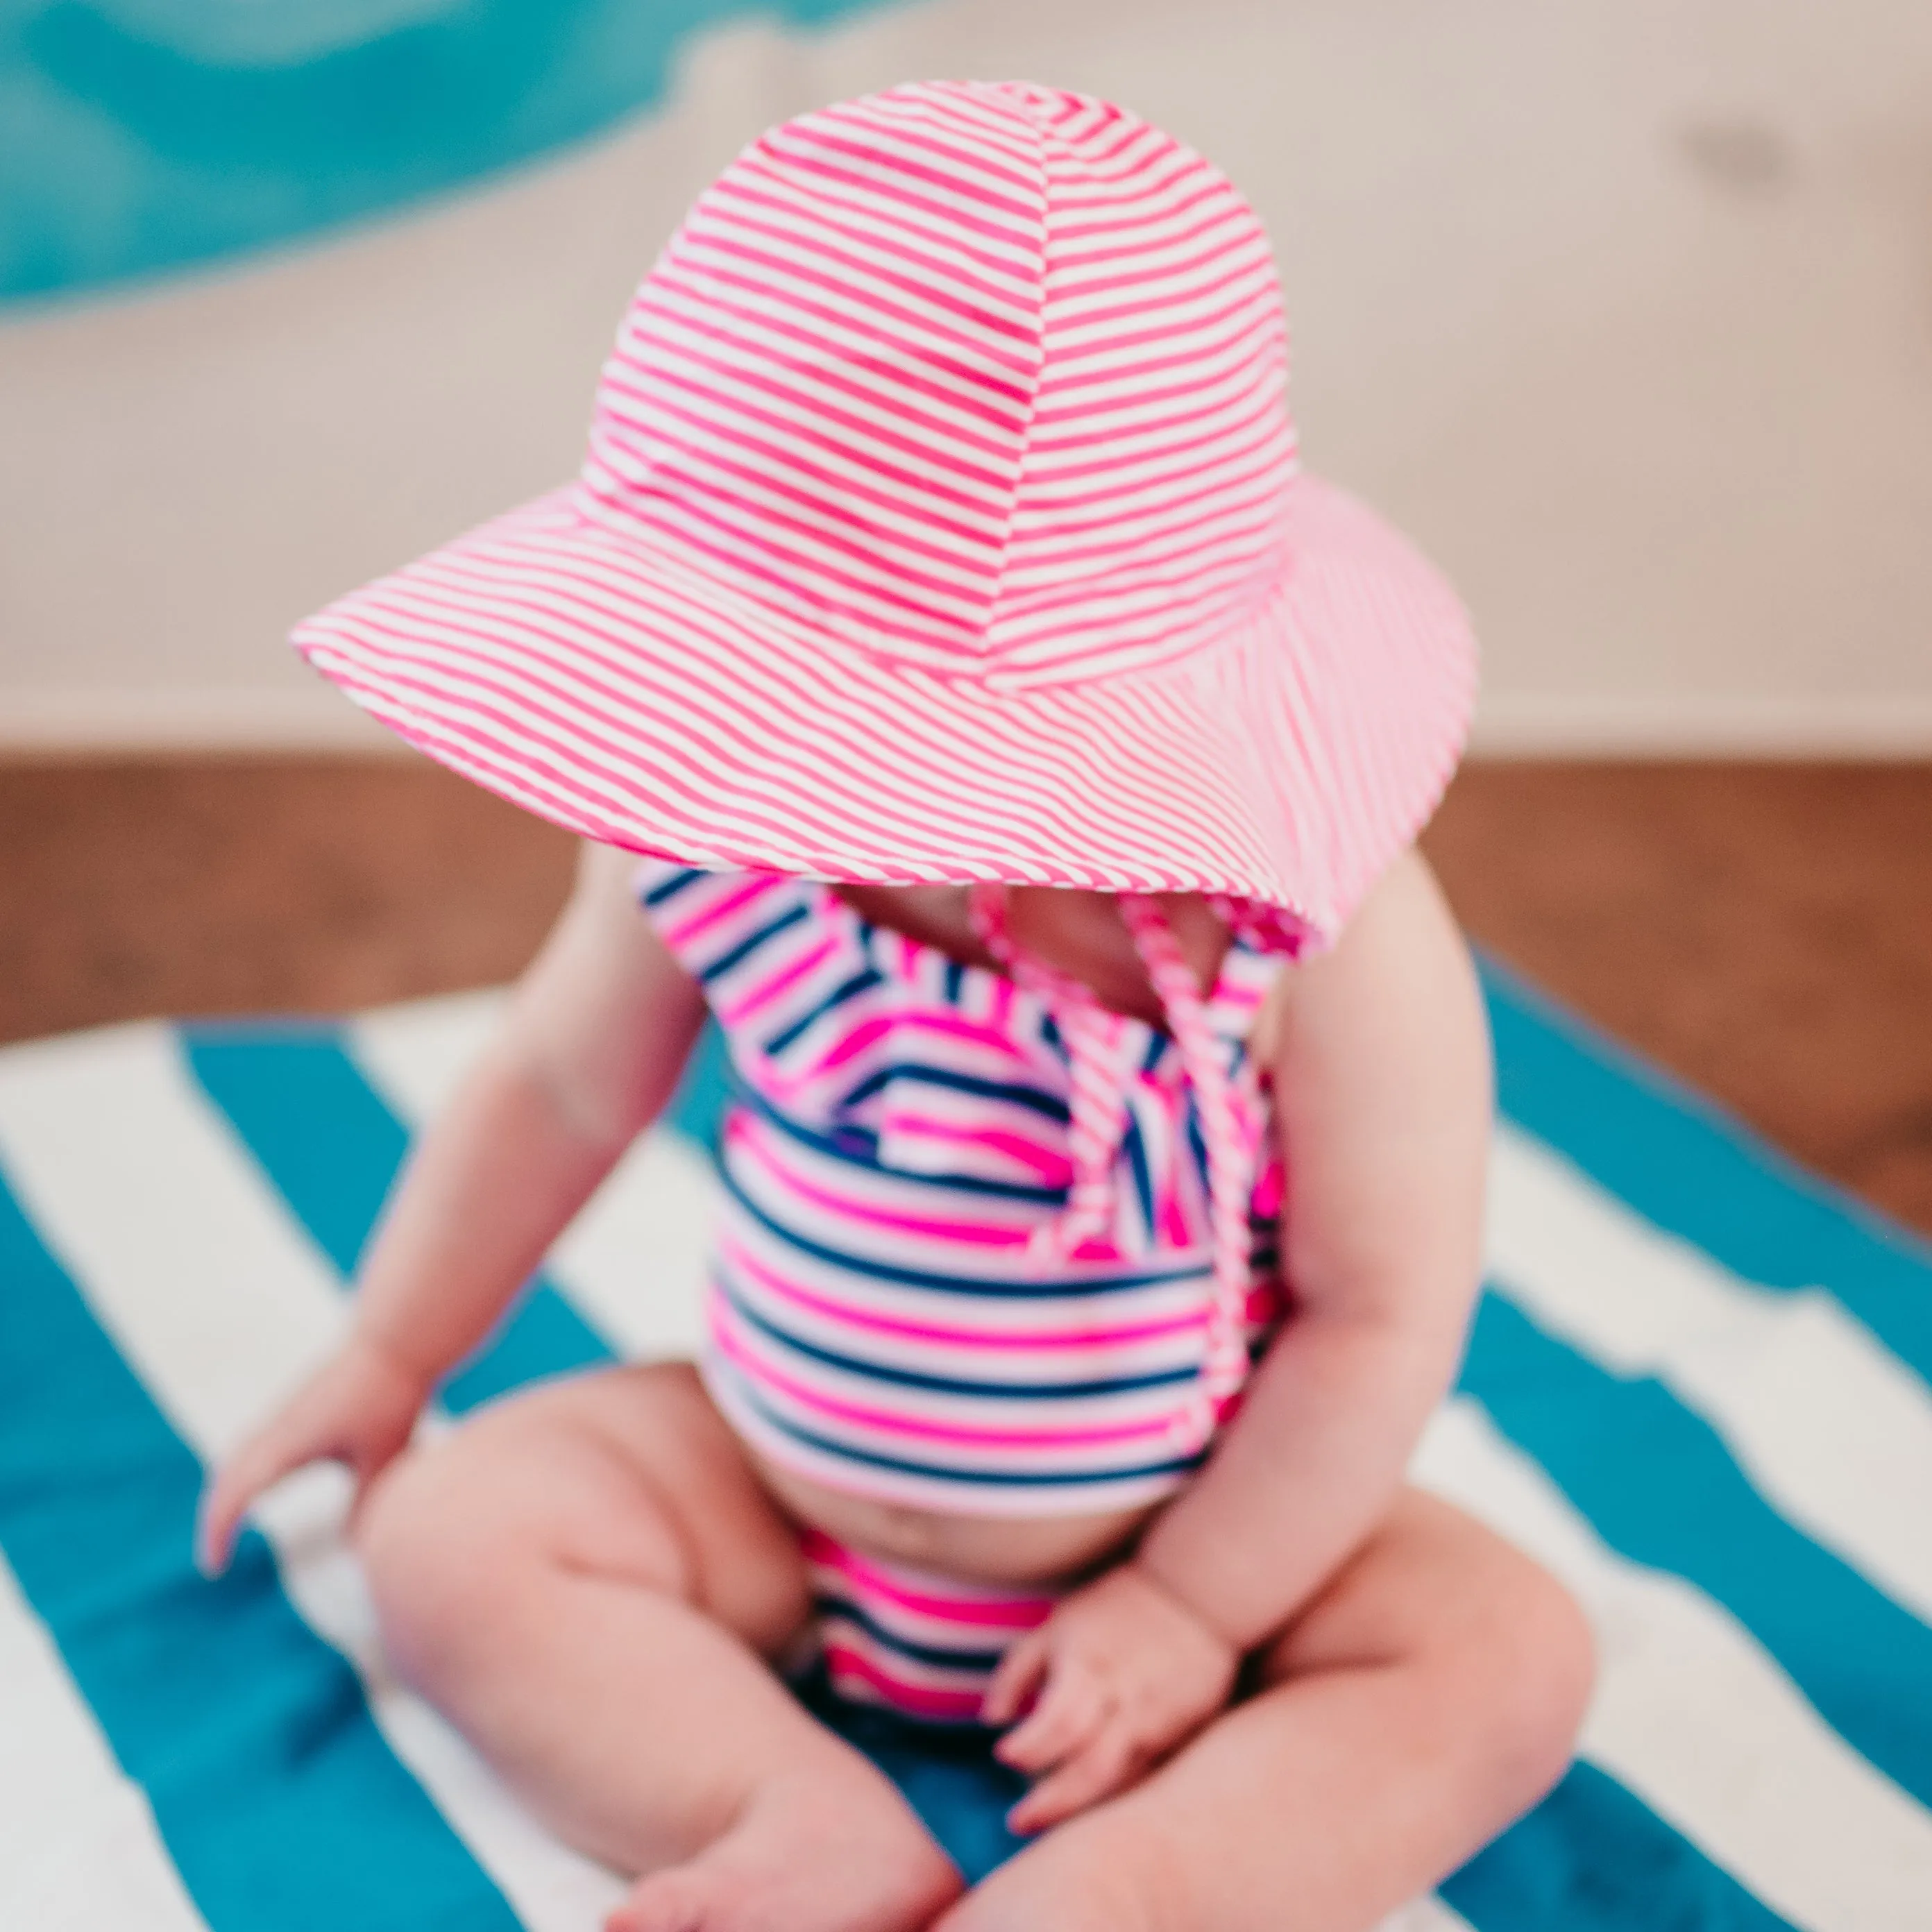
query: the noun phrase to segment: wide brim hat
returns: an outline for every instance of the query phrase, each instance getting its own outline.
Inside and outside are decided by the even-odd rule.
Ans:
[[[1298,941],[1324,941],[1432,811],[1460,752],[1475,689],[1474,643],[1455,595],[1415,549],[1359,502],[1300,469],[1286,404],[1286,341],[1274,266],[1254,214],[1222,176],[1172,138],[1107,103],[1030,86],[948,83],[904,88],[802,117],[755,142],[699,200],[638,291],[605,370],[582,475],[333,604],[296,632],[297,648],[362,707],[425,752],[524,807],[591,838],[703,866],[893,883],[982,880],[1217,896]]]

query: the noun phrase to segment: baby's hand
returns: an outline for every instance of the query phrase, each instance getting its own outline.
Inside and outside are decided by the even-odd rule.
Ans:
[[[313,1462],[332,1460],[346,1467],[354,1479],[358,1503],[375,1477],[406,1447],[429,1393],[425,1381],[392,1354],[360,1334],[355,1334],[303,1384],[284,1406],[224,1460],[203,1492],[196,1528],[196,1560],[204,1575],[215,1576],[226,1567],[241,1520],[257,1497],[283,1477]]]
[[[1039,1832],[1124,1789],[1221,1711],[1231,1694],[1240,1658],[1234,1647],[1132,1562],[1120,1564],[1060,1603],[1047,1621],[1010,1648],[996,1671],[982,1706],[986,1723],[1010,1724],[1038,1690],[1032,1709],[994,1747],[998,1757],[1036,1780],[1009,1816],[1016,1832]]]

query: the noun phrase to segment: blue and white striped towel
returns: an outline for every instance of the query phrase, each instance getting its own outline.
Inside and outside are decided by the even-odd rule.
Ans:
[[[278,1492],[227,1579],[206,1585],[190,1568],[189,1525],[202,1472],[341,1330],[344,1286],[413,1124],[434,1108],[489,1026],[494,999],[480,995],[374,1013],[341,1026],[138,1026],[0,1051],[0,1927],[6,1932],[582,1932],[619,1888],[527,1820],[451,1731],[384,1671],[359,1579],[340,1544],[340,1481],[314,1472]],[[1598,1627],[1606,1668],[1576,1767],[1540,1809],[1392,1926],[1501,1932],[1925,1932],[1932,1915],[1932,1256],[1772,1157],[1713,1113],[1491,976],[1502,1088],[1485,1298],[1461,1387],[1424,1442],[1417,1474],[1533,1550],[1577,1590]],[[683,1352],[692,1342],[712,1184],[699,1140],[715,1083],[701,1076],[570,1232],[513,1320],[443,1393],[452,1414],[520,1382],[609,1356]],[[869,1738],[970,1867],[999,1856],[998,1790],[986,1767]]]

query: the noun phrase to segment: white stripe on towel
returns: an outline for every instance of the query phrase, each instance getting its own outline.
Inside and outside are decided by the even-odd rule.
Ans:
[[[1561,1576],[1586,1608],[1598,1634],[1601,1676],[1582,1742],[1583,1754],[1618,1778],[1768,1905],[1809,1932],[1923,1932],[1924,1900],[1932,1898],[1932,1816],[1832,1730],[1744,1626],[1682,1578],[1632,1564],[1612,1552],[1538,1464],[1501,1434],[1478,1404],[1459,1396],[1431,1422],[1413,1469],[1417,1480],[1490,1523]]]
[[[4,1747],[0,1749],[0,1925],[40,1932],[207,1932],[164,1848],[144,1792],[120,1769],[92,1712],[73,1682],[52,1640],[23,1597],[11,1570],[0,1559],[0,1712],[4,1712]]]
[[[1434,1894],[1426,1894],[1411,1902],[1380,1922],[1375,1932],[1473,1932],[1469,1922]]]
[[[1731,1274],[1701,1250],[1646,1222],[1546,1144],[1504,1124],[1494,1142],[1486,1248],[1493,1282],[1540,1324],[1618,1373],[1654,1375],[1717,1430],[1747,1475],[1774,1508],[1924,1622],[1932,1618],[1932,1391],[1823,1288],[1794,1293],[1768,1291]]]
[[[547,1264],[552,1277],[590,1321],[630,1359],[695,1357],[704,1336],[701,1293],[709,1264],[718,1186],[708,1158],[668,1130],[641,1136],[556,1244]],[[495,992],[455,995],[382,1010],[358,1018],[348,1030],[348,1049],[365,1076],[412,1132],[439,1114],[500,1021],[504,996]]]
[[[0,1153],[43,1239],[70,1270],[93,1310],[175,1427],[206,1463],[219,1457],[326,1348],[347,1318],[347,1305],[327,1264],[190,1082],[166,1028],[140,1026],[0,1054]],[[339,1535],[342,1488],[320,1471],[284,1486],[260,1514],[296,1610],[359,1672],[377,1725],[532,1932],[574,1932],[598,1922],[622,1894],[618,1880],[559,1844],[532,1821],[442,1719],[390,1678],[377,1656],[367,1592]]]

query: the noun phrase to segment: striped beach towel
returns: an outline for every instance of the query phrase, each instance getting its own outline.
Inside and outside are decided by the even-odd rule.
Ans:
[[[322,1024],[140,1025],[0,1053],[0,1922],[6,1932],[582,1932],[620,1888],[532,1823],[436,1716],[394,1684],[376,1650],[367,1598],[339,1538],[341,1482],[312,1472],[274,1494],[229,1576],[206,1584],[190,1567],[190,1520],[202,1470],[341,1331],[347,1280],[412,1126],[435,1108],[490,1025],[494,997],[478,994]],[[1427,1433],[1416,1474],[1532,1550],[1577,1591],[1598,1628],[1605,1668],[1577,1765],[1543,1804],[1394,1926],[1500,1932],[1917,1932],[1932,1914],[1932,1255],[1790,1168],[1703,1106],[1491,974],[1502,1085],[1485,1296],[1460,1388]],[[538,1375],[692,1346],[712,1184],[702,1144],[718,1096],[710,1065],[568,1234],[511,1321],[442,1393],[449,1415]],[[998,1816],[1011,1790],[985,1759],[877,1724],[860,1732],[970,1870],[1009,1849]]]

